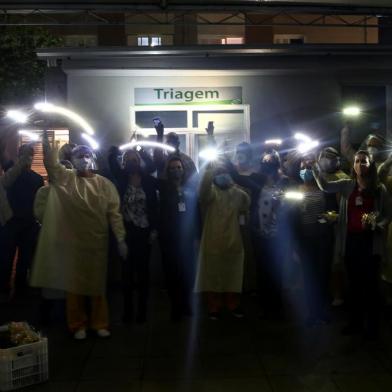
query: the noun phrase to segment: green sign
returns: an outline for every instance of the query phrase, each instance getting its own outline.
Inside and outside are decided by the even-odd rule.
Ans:
[[[197,105],[242,104],[242,87],[226,87],[186,88],[176,88],[159,87],[155,88],[135,88],[135,105]]]

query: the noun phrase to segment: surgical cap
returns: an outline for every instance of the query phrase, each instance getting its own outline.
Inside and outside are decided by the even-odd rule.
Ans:
[[[91,156],[92,157],[94,156],[94,152],[93,151],[89,146],[85,145],[77,145],[72,151],[72,156],[83,154],[87,154]]]

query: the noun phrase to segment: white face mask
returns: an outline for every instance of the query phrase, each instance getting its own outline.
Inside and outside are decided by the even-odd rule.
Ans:
[[[83,157],[81,158],[73,158],[72,161],[74,167],[77,171],[81,171],[82,172],[91,169],[93,165],[92,160],[91,158]]]

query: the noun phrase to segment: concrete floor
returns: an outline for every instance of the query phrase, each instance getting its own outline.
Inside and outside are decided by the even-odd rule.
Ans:
[[[381,340],[377,342],[366,342],[360,337],[344,337],[339,334],[344,320],[343,311],[334,311],[331,325],[309,328],[304,325],[304,312],[301,306],[300,293],[291,293],[292,302],[289,321],[263,321],[258,319],[255,298],[245,298],[244,305],[247,317],[243,320],[232,319],[228,316],[219,321],[209,321],[203,313],[196,317],[173,324],[169,319],[169,306],[166,293],[157,289],[152,297],[149,322],[144,325],[124,326],[120,321],[120,294],[115,292],[112,296],[112,337],[104,341],[90,336],[86,341],[76,342],[67,333],[61,322],[43,330],[49,338],[50,381],[44,384],[26,388],[25,391],[75,391],[80,392],[119,391],[152,392],[156,391],[235,392],[287,392],[309,391],[326,392],[392,392],[392,333],[384,323]],[[0,319],[27,319],[34,323],[37,319],[38,299],[30,298],[3,305]]]

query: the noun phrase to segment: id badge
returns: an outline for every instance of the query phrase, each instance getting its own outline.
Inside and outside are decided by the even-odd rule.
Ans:
[[[361,196],[357,196],[355,199],[355,206],[362,206],[363,204],[363,200]]]
[[[178,205],[178,211],[181,212],[186,212],[186,207],[185,202],[179,202]]]

